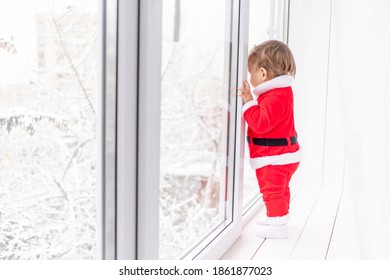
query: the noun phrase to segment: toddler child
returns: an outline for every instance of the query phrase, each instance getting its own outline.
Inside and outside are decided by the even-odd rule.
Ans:
[[[289,48],[282,42],[275,40],[269,40],[253,48],[248,55],[248,69],[250,76],[250,82],[253,87],[253,94],[257,100],[253,99],[248,81],[245,80],[239,94],[243,100],[242,114],[248,126],[247,139],[249,147],[251,167],[256,170],[256,176],[266,209],[266,216],[259,218],[257,236],[264,238],[288,238],[287,224],[289,219],[290,190],[289,183],[292,176],[297,169],[302,156],[302,152],[298,143],[294,124],[293,93],[291,86],[292,79],[296,72],[295,61]]]

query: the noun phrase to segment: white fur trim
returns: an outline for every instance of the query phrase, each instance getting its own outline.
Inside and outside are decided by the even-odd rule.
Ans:
[[[268,156],[253,158],[252,157],[249,161],[250,165],[253,169],[258,169],[268,165],[283,165],[300,162],[300,161],[303,157],[303,155],[302,146],[298,151],[291,153],[279,154],[281,155]]]
[[[256,233],[257,237],[261,238],[280,239],[284,239],[288,238],[288,232],[287,225],[278,225],[280,226],[272,225],[259,225]]]
[[[290,75],[282,75],[274,78],[259,85],[254,88],[253,93],[256,97],[257,97],[262,94],[276,88],[280,88],[287,87],[291,86],[292,82],[292,76]]]
[[[285,216],[270,217],[266,216],[262,217],[257,220],[257,224],[264,225],[272,225],[276,226],[281,225],[286,225],[288,222],[290,218],[289,212],[288,214],[284,215]]]
[[[255,100],[252,100],[247,102],[243,105],[242,110],[242,116],[246,110],[253,106],[257,106],[258,104],[259,103]]]

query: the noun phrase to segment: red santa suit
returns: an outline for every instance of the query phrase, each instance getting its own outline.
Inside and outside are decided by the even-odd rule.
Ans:
[[[242,112],[244,118],[248,125],[247,138],[249,144],[250,160],[250,164],[252,168],[256,169],[256,175],[259,185],[267,210],[267,217],[277,217],[287,215],[289,211],[290,195],[289,183],[292,175],[296,170],[302,157],[302,151],[297,141],[297,134],[295,130],[294,119],[294,112],[293,93],[291,87],[292,79],[292,75],[283,75],[274,78],[261,84],[254,88],[253,93],[257,98],[257,100],[252,100],[244,104]]]

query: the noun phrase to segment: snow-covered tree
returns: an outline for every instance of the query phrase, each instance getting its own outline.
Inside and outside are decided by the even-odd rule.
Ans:
[[[36,53],[17,52],[12,42],[0,41],[0,48],[14,54],[25,56],[36,56],[36,65],[32,68],[28,83],[8,84],[0,85],[0,180],[0,259],[93,259],[96,254],[96,150],[96,118],[97,30],[97,14],[84,11],[78,6],[59,7],[54,0],[49,7],[48,12],[39,12],[35,15]]]

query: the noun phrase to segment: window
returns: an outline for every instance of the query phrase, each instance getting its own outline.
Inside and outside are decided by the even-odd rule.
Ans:
[[[97,79],[97,43],[98,1],[73,1],[47,0],[35,1],[21,0],[3,3],[0,8],[0,45],[10,44],[12,49],[0,48],[0,155],[0,259],[95,259],[97,255],[97,192],[100,185],[97,173],[97,127],[98,113],[96,100],[98,96]]]
[[[287,28],[288,4],[288,0],[250,0],[249,19],[249,33],[248,44],[249,48],[266,40],[273,39],[279,40],[287,42]],[[245,160],[246,158],[244,173],[244,196],[243,209],[245,213],[259,198],[259,189],[254,170],[248,165],[249,153],[247,145],[245,145]]]
[[[244,136],[241,132],[240,100],[236,94],[238,84],[245,76],[248,27],[248,2],[237,0],[195,0],[135,1],[17,0],[0,11],[0,147],[0,259],[152,259],[219,258],[240,235],[242,225]],[[250,205],[256,193],[258,199],[257,183],[244,189],[246,204]],[[260,11],[254,6],[251,11]]]
[[[226,203],[227,173],[230,168],[227,163],[227,152],[229,129],[229,119],[227,107],[229,102],[229,93],[227,85],[229,78],[230,55],[225,43],[230,37],[230,27],[226,24],[227,5],[231,5],[230,1],[223,0],[217,1],[186,1],[168,0],[163,2],[163,29],[161,87],[161,131],[160,154],[160,258],[165,259],[177,258],[184,255],[220,225],[229,222],[230,214],[226,212]]]

